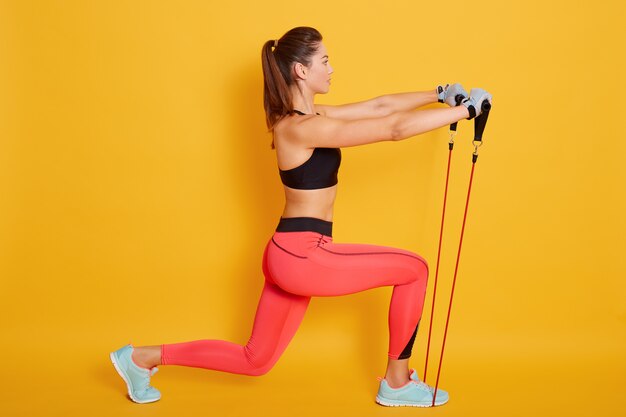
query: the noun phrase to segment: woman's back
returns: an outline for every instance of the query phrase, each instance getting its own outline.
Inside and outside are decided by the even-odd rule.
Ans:
[[[337,155],[331,150],[309,148],[300,144],[294,139],[302,121],[310,117],[316,117],[312,115],[295,114],[279,121],[274,128],[274,143],[276,148],[277,164],[283,181],[285,194],[285,206],[281,217],[313,217],[331,221],[333,217],[333,208],[337,189],[336,174],[341,158],[340,150],[336,149]],[[325,182],[332,185],[324,187]]]

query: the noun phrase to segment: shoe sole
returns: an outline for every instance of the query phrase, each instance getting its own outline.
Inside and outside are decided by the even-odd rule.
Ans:
[[[398,407],[406,406],[407,407],[421,407],[423,408],[432,407],[432,402],[426,403],[428,404],[410,403],[399,400],[395,400],[400,402],[394,402],[394,400],[382,399],[378,394],[376,397],[376,402],[381,405],[385,406]],[[436,402],[434,406],[439,406],[447,403],[448,400],[441,402]]]
[[[160,398],[153,399],[147,400],[140,400],[134,397],[132,393],[131,384],[122,371],[120,366],[118,364],[116,359],[115,352],[110,352],[110,359],[115,369],[127,385],[128,394],[132,401],[139,403],[149,403],[154,402],[159,400]]]

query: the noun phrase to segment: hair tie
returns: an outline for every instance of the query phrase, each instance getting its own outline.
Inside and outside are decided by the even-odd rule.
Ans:
[[[278,41],[276,38],[274,41],[274,46],[273,44],[274,48],[277,48]]]

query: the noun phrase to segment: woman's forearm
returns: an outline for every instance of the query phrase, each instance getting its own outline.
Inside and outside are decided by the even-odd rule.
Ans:
[[[379,97],[380,103],[386,114],[389,114],[400,111],[407,111],[415,109],[425,105],[437,102],[437,93],[436,89],[427,91],[409,92],[383,95]]]
[[[392,116],[392,124],[393,140],[401,140],[445,126],[469,117],[469,110],[464,106],[451,107],[438,109],[427,109],[414,111],[398,112]]]

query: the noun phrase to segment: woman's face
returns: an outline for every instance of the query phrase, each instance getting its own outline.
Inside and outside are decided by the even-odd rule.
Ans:
[[[333,73],[333,69],[330,64],[328,54],[326,48],[323,43],[320,43],[317,52],[312,56],[310,65],[307,69],[307,74],[306,83],[314,92],[323,94],[328,92],[329,90],[331,75]]]

